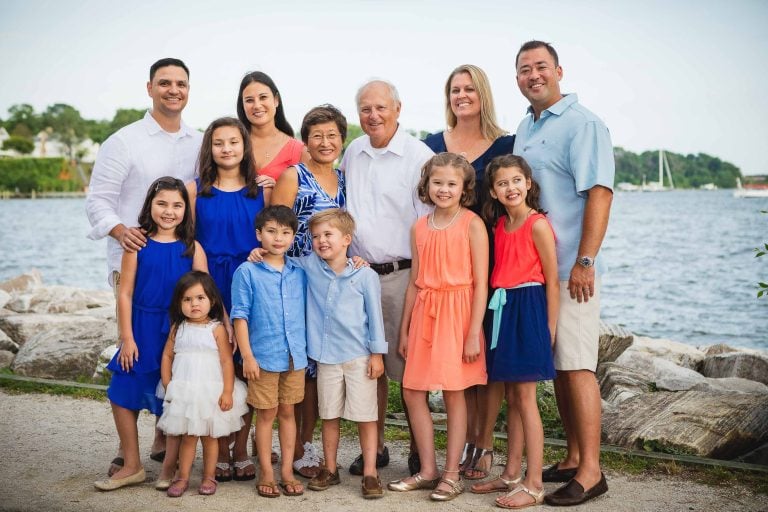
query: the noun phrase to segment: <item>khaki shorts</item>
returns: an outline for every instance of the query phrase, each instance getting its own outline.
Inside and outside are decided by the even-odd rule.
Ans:
[[[410,279],[410,269],[406,269],[379,276],[381,288],[381,302],[385,333],[385,337],[388,343],[388,353],[384,355],[384,362],[386,374],[388,378],[397,382],[402,382],[404,371],[405,361],[398,353],[400,337],[399,336],[406,290]]]
[[[561,371],[589,370],[595,372],[597,367],[599,336],[600,304],[600,279],[596,277],[594,295],[588,302],[579,303],[570,297],[567,281],[560,281],[560,305],[554,351],[554,365],[556,370]]]
[[[368,367],[370,356],[363,356],[347,362],[338,364],[326,364],[318,363],[318,375],[317,379],[319,410],[319,417],[324,420],[335,419],[341,417],[350,421],[359,422],[372,422],[378,420],[377,393],[377,379],[371,379],[366,375]]]
[[[292,361],[289,370],[281,372],[272,372],[261,369],[259,378],[248,380],[248,386],[247,403],[255,408],[264,410],[276,408],[280,404],[293,404],[300,403],[304,397],[304,383],[305,369],[293,370]]]

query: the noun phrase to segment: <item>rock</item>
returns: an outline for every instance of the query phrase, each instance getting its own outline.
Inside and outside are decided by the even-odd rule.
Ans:
[[[116,314],[115,307],[114,303],[108,306],[97,307],[88,309],[84,309],[73,312],[73,315],[79,315],[97,318],[102,320],[116,322]]]
[[[104,348],[114,343],[116,338],[116,324],[109,322],[105,322],[85,317],[73,317],[85,319],[85,322],[63,323],[53,326],[27,340],[21,347],[12,365],[13,371],[18,374],[43,378],[66,379],[74,379],[84,375],[90,377],[100,354]]]
[[[428,395],[428,402],[429,410],[433,413],[445,413],[446,411],[445,405],[443,399],[442,393],[438,391],[431,391]]]
[[[19,345],[12,340],[6,333],[0,330],[0,350],[4,350],[9,351],[13,353],[18,353]]]
[[[700,350],[704,351],[705,355],[708,356],[720,354],[733,352],[737,352],[739,350],[724,344],[717,344],[705,347],[700,347]]]
[[[0,316],[0,329],[4,331],[12,340],[20,346],[24,345],[28,339],[42,332],[49,330],[54,327],[66,325],[100,326],[106,322],[86,316],[46,314],[13,314],[15,315]],[[115,341],[116,337],[112,340]]]
[[[4,290],[0,289],[0,309],[4,308],[7,303],[11,300],[11,294]]]
[[[679,366],[671,361],[653,355],[654,351],[636,350],[634,346],[627,350],[617,359],[616,364],[647,374],[652,375],[651,380],[658,390],[679,391],[687,390],[697,384],[705,381],[704,376],[688,368]]]
[[[763,465],[764,466],[768,466],[768,442],[757,448],[737,458],[738,461],[747,463]]]
[[[602,434],[603,442],[636,449],[688,454],[721,459],[732,459],[748,452],[768,441],[768,394],[715,394],[697,391],[678,392],[662,392],[641,394],[626,400],[603,415]]]
[[[702,391],[722,393],[768,393],[768,386],[759,382],[735,377],[728,377],[724,378],[705,378],[705,381],[697,384],[690,388],[693,391]]]
[[[0,350],[0,369],[9,368],[15,356],[14,353],[7,350]]]
[[[92,378],[95,380],[107,377],[110,372],[106,368],[107,366],[114,356],[118,349],[116,343],[108,346],[99,354],[96,366]]]
[[[617,404],[622,402],[637,395],[651,391],[653,380],[653,376],[651,373],[622,366],[616,363],[604,363],[598,367],[598,379],[602,398],[611,404]]]
[[[112,291],[85,290],[64,286],[51,286],[49,287],[39,287],[22,293],[18,293],[7,303],[7,308],[18,313],[72,313],[79,310],[111,306],[114,310],[114,300]]]
[[[600,320],[599,352],[598,353],[598,365],[602,363],[615,361],[633,342],[634,335],[623,327],[617,325],[607,324]]]
[[[768,356],[764,353],[755,351],[745,352],[736,352],[719,354],[707,357],[703,362],[701,371],[704,376],[717,378],[730,377],[739,377],[763,383],[768,385]]]
[[[693,346],[682,343],[664,339],[658,339],[636,336],[632,345],[628,350],[643,352],[672,362],[677,365],[694,370],[698,370],[702,362],[706,356],[703,351]]]
[[[0,290],[10,293],[15,292],[31,290],[42,285],[42,277],[40,273],[37,269],[33,269],[29,272],[18,276],[4,282],[0,283]]]

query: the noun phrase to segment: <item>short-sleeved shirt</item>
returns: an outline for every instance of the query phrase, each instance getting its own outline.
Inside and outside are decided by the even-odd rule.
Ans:
[[[307,275],[307,340],[309,357],[320,363],[329,364],[338,364],[375,353],[386,354],[389,347],[385,338],[378,275],[368,267],[355,268],[350,259],[341,274],[337,274],[315,252],[310,255],[291,259],[304,269]]]
[[[287,259],[281,272],[263,262],[258,263],[246,262],[239,266],[234,275],[232,285],[232,320],[245,319],[248,323],[249,339],[251,348],[260,368],[273,372],[281,372],[289,370],[289,357],[293,359],[293,369],[299,369],[307,367],[305,310],[306,296],[306,276],[304,271]]]
[[[421,168],[434,154],[427,146],[399,126],[386,148],[373,148],[368,135],[357,138],[350,144],[344,154],[340,167],[345,174],[347,191],[346,196],[348,210],[356,220],[356,230],[350,251],[372,263],[384,263],[411,258],[410,237],[410,228],[417,219],[432,210],[418,198],[417,188],[421,175]]]
[[[541,187],[541,203],[555,232],[559,280],[568,280],[571,269],[579,256],[578,251],[581,238],[584,213],[588,191],[595,186],[602,186],[612,190],[615,172],[613,149],[609,132],[603,122],[590,111],[579,104],[576,94],[568,94],[543,112],[538,120],[534,121],[533,109],[529,107],[528,114],[521,122],[517,130],[514,154],[524,157],[532,169],[534,178]],[[596,273],[601,274],[606,269],[599,255],[596,261]]]

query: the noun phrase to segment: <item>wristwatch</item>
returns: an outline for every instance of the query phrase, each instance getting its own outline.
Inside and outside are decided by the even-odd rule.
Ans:
[[[579,264],[585,268],[589,268],[593,267],[595,262],[594,258],[592,258],[588,256],[581,256],[577,258],[577,263]]]

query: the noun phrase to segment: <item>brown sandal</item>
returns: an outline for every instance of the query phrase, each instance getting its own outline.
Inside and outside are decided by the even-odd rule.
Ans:
[[[287,480],[281,481],[278,484],[281,489],[286,496],[299,496],[304,494],[303,485],[300,481],[294,480]],[[299,486],[303,489],[299,491],[296,490]],[[289,485],[292,490],[289,491]]]
[[[267,498],[276,498],[281,496],[280,491],[278,486],[276,482],[271,481],[269,482],[259,482],[257,485],[257,492],[259,496]],[[261,489],[262,487],[266,487],[271,490],[268,492]]]

